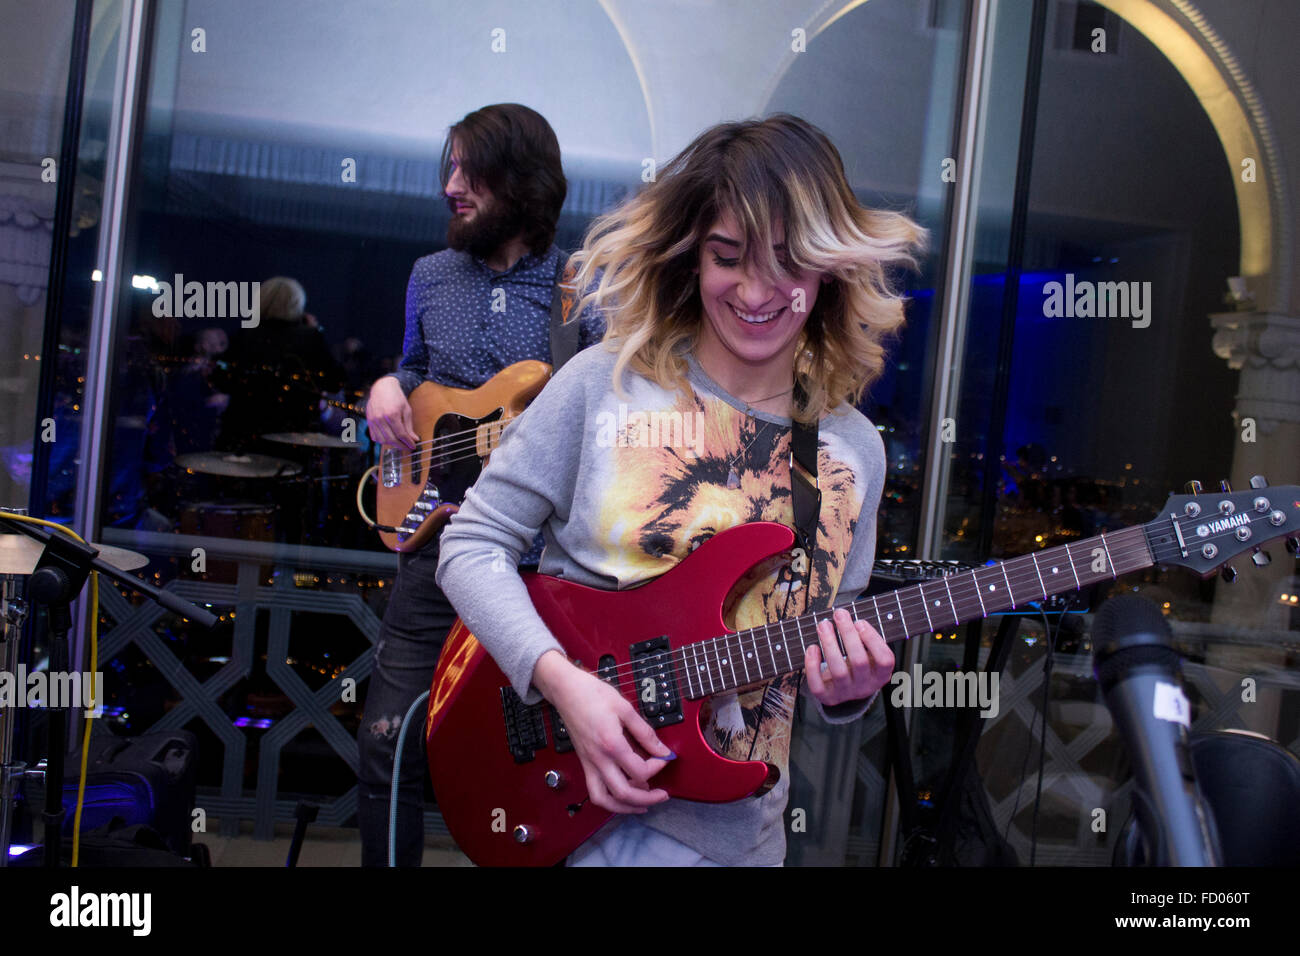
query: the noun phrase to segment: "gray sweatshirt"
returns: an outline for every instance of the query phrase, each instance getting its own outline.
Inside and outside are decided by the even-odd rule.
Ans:
[[[690,358],[689,394],[667,390],[634,373],[625,374],[623,398],[612,387],[614,355],[603,345],[582,351],[562,368],[523,414],[508,427],[492,458],[443,533],[437,579],[460,615],[528,704],[541,699],[531,680],[535,663],[547,650],[563,650],[535,611],[515,567],[540,528],[545,544],[539,571],[603,589],[625,589],[667,572],[711,535],[741,523],[763,520],[792,525],[789,468],[791,421],[761,412],[746,414],[746,404],[725,392]],[[867,586],[875,551],[876,515],[886,470],[883,444],[875,427],[857,410],[843,406],[819,422],[818,478],[823,496],[810,581],[789,583],[772,576],[755,584],[734,610],[738,630],[854,600]],[[724,757],[767,760],[781,771],[780,782],[766,794],[722,805],[670,799],[638,819],[723,864],[772,865],[785,858],[783,812],[788,796],[790,727],[801,674],[797,672],[753,690],[714,697],[705,708],[706,737]],[[868,700],[818,710],[831,723],[860,718]]]

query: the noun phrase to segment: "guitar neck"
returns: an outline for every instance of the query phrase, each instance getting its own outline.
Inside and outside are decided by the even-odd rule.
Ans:
[[[1152,566],[1154,548],[1172,541],[1172,533],[1164,530],[1159,520],[1026,555],[984,567],[851,602],[846,607],[855,619],[868,622],[890,643],[915,635],[936,631]],[[817,623],[830,617],[830,611],[819,611],[691,644],[677,650],[686,697],[694,699],[734,690],[802,669],[806,648],[819,643]]]

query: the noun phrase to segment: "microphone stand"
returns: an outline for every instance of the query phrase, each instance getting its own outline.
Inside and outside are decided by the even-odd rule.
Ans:
[[[216,616],[192,603],[152,585],[98,558],[99,550],[74,539],[0,516],[0,526],[30,536],[46,546],[29,580],[30,596],[47,607],[50,643],[49,674],[52,678],[67,672],[69,663],[67,635],[72,625],[71,602],[77,598],[91,570],[99,572],[209,630],[217,624]],[[62,801],[66,743],[67,709],[51,694],[47,704],[48,755],[45,768],[44,853],[44,867],[55,868],[61,864],[63,818],[65,814]],[[0,797],[1,865],[7,865],[12,807],[11,767],[6,763]],[[5,718],[0,733],[0,752],[8,754],[13,733],[12,722]],[[55,685],[53,680],[46,683],[51,692]],[[97,696],[104,692],[97,688]]]

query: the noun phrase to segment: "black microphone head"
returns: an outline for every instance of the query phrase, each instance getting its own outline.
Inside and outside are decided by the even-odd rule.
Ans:
[[[1135,594],[1122,594],[1106,601],[1094,619],[1092,630],[1094,673],[1104,691],[1109,691],[1116,681],[1135,667],[1151,665],[1167,669],[1171,675],[1177,672],[1182,658],[1172,646],[1172,632],[1165,617],[1154,603]]]

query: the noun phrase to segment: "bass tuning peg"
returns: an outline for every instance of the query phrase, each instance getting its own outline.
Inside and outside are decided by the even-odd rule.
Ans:
[[[1268,487],[1268,483],[1265,477],[1261,475],[1256,475],[1251,477],[1250,482],[1250,486],[1254,489],[1260,489]]]
[[[1200,482],[1195,480],[1193,480],[1186,483],[1185,489],[1188,494],[1195,495],[1199,495],[1202,491],[1202,486]]]
[[[1271,563],[1271,558],[1267,551],[1260,550],[1256,550],[1251,557],[1252,562],[1258,567],[1263,567]]]
[[[1221,576],[1225,582],[1230,584],[1236,581],[1238,574],[1235,568],[1229,565],[1224,567],[1221,572]]]

